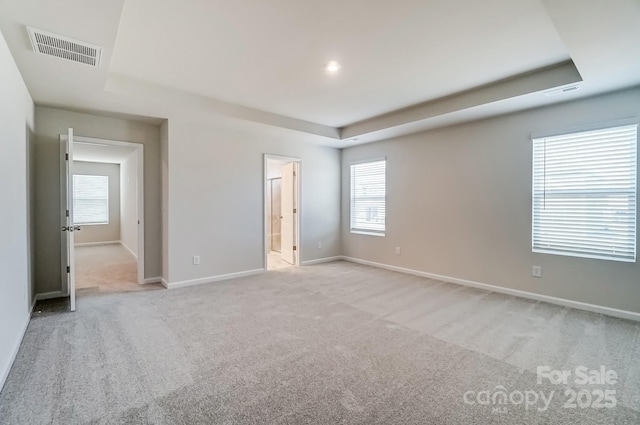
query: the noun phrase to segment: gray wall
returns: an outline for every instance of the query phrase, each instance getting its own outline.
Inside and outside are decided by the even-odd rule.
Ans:
[[[531,135],[640,116],[640,88],[631,90],[432,131],[396,139],[344,149],[342,157],[342,232],[343,254],[347,256],[451,277],[626,310],[640,312],[640,264],[566,257],[531,253],[531,176],[532,152]],[[387,156],[387,229],[385,237],[351,234],[349,228],[349,165],[351,161]],[[533,264],[543,266],[542,279],[530,277]],[[401,255],[395,255],[395,247],[401,247]]]
[[[162,267],[161,260],[161,192],[159,127],[139,122],[121,119],[67,111],[48,107],[36,107],[35,114],[36,140],[36,240],[36,284],[38,293],[56,292],[61,290],[60,269],[61,265],[60,252],[60,195],[59,178],[60,174],[59,155],[59,134],[66,134],[67,128],[73,127],[75,136],[81,136],[140,143],[144,144],[144,177],[145,191],[144,195],[145,215],[145,277],[160,277]]]
[[[264,153],[302,158],[301,261],[305,261],[340,255],[340,152],[336,149],[301,143],[274,140],[264,136],[222,129],[212,124],[192,123],[171,118],[168,127],[167,165],[168,185],[166,204],[168,215],[168,274],[163,277],[172,283],[264,268],[264,250],[265,220],[263,208],[264,188]],[[192,255],[201,255],[201,265],[192,265]],[[317,249],[317,241],[322,241],[323,249]]]
[[[120,164],[86,162],[80,161],[74,161],[73,170],[73,175],[88,175],[109,176],[109,223],[102,225],[82,225],[80,232],[74,232],[76,244],[108,242],[120,240],[120,228],[121,224],[120,215]]]
[[[3,386],[29,320],[32,294],[29,251],[34,246],[31,242],[30,215],[33,209],[30,205],[29,189],[33,184],[32,175],[31,146],[34,123],[34,105],[27,89],[2,35],[0,33],[0,197],[2,204],[0,211],[0,221],[3,225],[0,247],[0,270],[2,274],[0,281],[0,391]]]

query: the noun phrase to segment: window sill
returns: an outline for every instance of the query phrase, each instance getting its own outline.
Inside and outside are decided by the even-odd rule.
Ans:
[[[535,254],[543,254],[554,255],[577,258],[589,259],[594,260],[599,260],[614,261],[628,263],[636,263],[636,259],[634,258],[615,257],[609,256],[581,253],[560,251],[551,249],[533,248],[532,251]]]
[[[350,232],[353,234],[357,234],[364,235],[381,237],[385,237],[385,233],[380,233],[364,231],[356,230],[351,230]]]

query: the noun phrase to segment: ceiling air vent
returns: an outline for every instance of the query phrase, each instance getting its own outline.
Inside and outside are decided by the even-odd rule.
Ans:
[[[549,90],[544,92],[544,96],[551,97],[555,96],[572,92],[580,89],[581,88],[579,84],[574,84],[572,85],[571,85],[560,88]]]
[[[55,34],[29,27],[27,27],[31,43],[34,51],[41,54],[48,55],[71,61],[89,65],[96,68],[100,66],[102,51],[101,47]]]

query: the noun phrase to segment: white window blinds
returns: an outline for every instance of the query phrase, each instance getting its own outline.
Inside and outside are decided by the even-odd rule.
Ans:
[[[351,177],[350,181],[351,189],[350,199],[351,205],[351,214],[350,227],[352,232],[360,232],[384,235],[385,229],[386,182],[386,159],[367,162],[351,164]]]
[[[537,139],[533,139],[533,220],[532,239],[534,252],[634,262],[636,257],[637,124]]]
[[[74,224],[109,224],[109,180],[108,176],[83,175],[73,175],[73,218]]]

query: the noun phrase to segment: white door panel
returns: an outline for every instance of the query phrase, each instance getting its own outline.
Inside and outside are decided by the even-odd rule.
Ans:
[[[293,162],[282,166],[281,195],[281,259],[291,264],[295,264],[295,243],[296,239],[295,230],[295,215],[294,211],[296,207],[295,200],[295,167]]]
[[[61,200],[61,205],[62,209],[61,214],[62,219],[61,221],[62,241],[61,245],[62,251],[62,268],[63,285],[70,298],[70,310],[74,312],[76,308],[75,279],[74,242],[74,231],[79,230],[79,226],[74,226],[73,219],[73,188],[72,169],[73,147],[73,129],[69,128],[66,140],[61,139],[61,189],[62,193]]]

